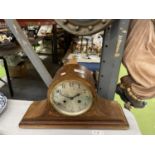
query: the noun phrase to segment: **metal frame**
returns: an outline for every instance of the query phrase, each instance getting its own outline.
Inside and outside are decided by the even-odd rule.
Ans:
[[[54,63],[58,63],[58,55],[57,42],[57,29],[56,25],[57,24],[53,25],[53,29],[52,42],[52,62]]]
[[[128,30],[130,20],[126,19],[122,19],[120,20],[116,20],[112,23],[110,27],[106,28],[103,40],[103,48],[100,65],[99,79],[98,82],[98,94],[103,97],[107,99],[113,100],[114,98],[118,78],[119,74],[120,66],[122,59],[124,51],[124,48]]]
[[[119,72],[119,70],[122,58],[123,57],[124,47],[126,39],[129,23],[130,20],[126,19],[122,19],[120,20],[115,20],[105,31],[103,45],[103,49],[101,58],[100,69],[98,87],[98,94],[104,98],[113,100],[116,88]],[[24,51],[32,63],[44,82],[48,87],[52,81],[52,79],[50,75],[38,56],[34,51],[26,36],[24,34],[22,30],[16,20],[12,19],[6,19],[5,21],[8,26],[14,35]],[[57,43],[56,38],[56,36],[54,36],[53,41],[54,45],[53,52],[54,58],[53,56],[53,61],[57,61],[57,57],[56,59],[57,54],[56,43]]]
[[[51,76],[47,70],[38,56],[33,49],[33,47],[32,46],[23,32],[20,26],[16,20],[14,19],[5,19],[5,21],[7,25],[16,38],[20,45],[23,50],[23,51],[28,57],[31,62],[39,74],[46,85],[47,87],[51,84],[52,80]]]

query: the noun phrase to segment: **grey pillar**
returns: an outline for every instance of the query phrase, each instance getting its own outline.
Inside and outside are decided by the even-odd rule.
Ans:
[[[131,20],[126,19],[123,19],[119,20],[115,20],[114,23],[113,22],[111,26],[112,27],[106,28],[104,36],[103,44],[102,57],[101,55],[100,69],[98,87],[98,94],[103,97],[107,99],[113,100],[114,98],[116,88],[119,72],[124,50],[124,46],[126,41],[127,31],[128,33],[129,21]]]
[[[30,43],[25,35],[22,30],[18,23],[15,19],[5,19],[5,21],[7,25],[16,38],[24,52],[28,57],[35,68],[39,74],[46,85],[48,87],[52,81],[51,75],[49,73],[38,56],[33,49]]]

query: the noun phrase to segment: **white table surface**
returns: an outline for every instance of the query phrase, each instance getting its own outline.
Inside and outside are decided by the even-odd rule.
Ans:
[[[31,134],[43,135],[41,134],[47,135],[54,134],[58,135],[57,134],[63,135],[61,134],[78,135],[101,135],[99,134],[106,135],[128,135],[141,134],[141,133],[138,126],[136,121],[132,113],[125,109],[123,109],[126,117],[130,126],[128,130],[104,130],[80,129],[37,129],[22,129],[17,126],[28,108],[32,102],[33,101],[14,100],[8,100],[8,104],[6,109],[0,116],[0,134],[13,135],[19,134],[22,135],[26,134],[33,135]]]

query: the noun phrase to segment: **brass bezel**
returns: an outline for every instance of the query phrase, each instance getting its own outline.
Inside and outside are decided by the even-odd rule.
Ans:
[[[69,78],[70,77],[66,78],[63,80],[57,80],[52,83],[49,88],[48,93],[48,99],[49,105],[53,107],[56,111],[64,115],[69,116],[76,116],[81,115],[88,111],[92,106],[96,99],[96,97],[95,90],[93,89],[91,84],[87,81],[81,78],[77,77],[71,77]],[[91,105],[86,108],[88,109],[85,109],[79,112],[75,113],[65,112],[57,108],[53,102],[52,100],[51,102],[51,96],[55,87],[56,86],[60,83],[64,82],[65,81],[76,81],[84,85],[90,93],[92,95],[92,99],[93,99],[91,104],[89,104]]]

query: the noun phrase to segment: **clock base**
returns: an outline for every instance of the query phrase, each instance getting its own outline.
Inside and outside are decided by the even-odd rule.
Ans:
[[[66,116],[59,113],[50,107],[47,100],[39,101],[41,102],[36,102],[32,103],[27,111],[24,116],[19,125],[20,128],[57,128],[61,129],[65,128],[72,129],[128,129],[129,127],[127,120],[124,114],[122,109],[118,103],[114,101],[109,101],[98,97],[98,98],[94,104],[89,111],[81,115],[77,116]]]

